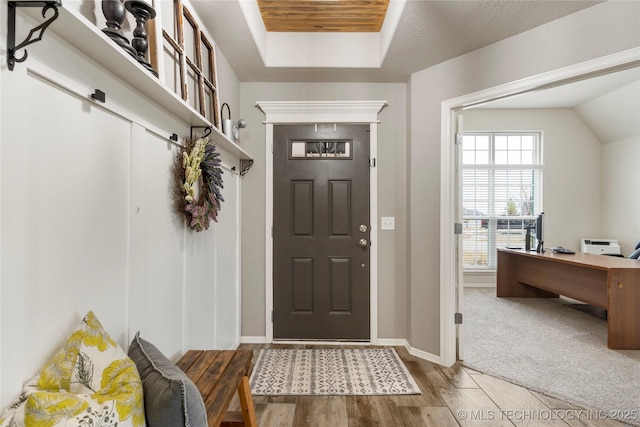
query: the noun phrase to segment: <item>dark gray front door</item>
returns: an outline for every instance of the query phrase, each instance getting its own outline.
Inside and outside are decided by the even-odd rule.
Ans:
[[[370,336],[369,195],[369,125],[281,125],[274,128],[274,339],[368,340]]]

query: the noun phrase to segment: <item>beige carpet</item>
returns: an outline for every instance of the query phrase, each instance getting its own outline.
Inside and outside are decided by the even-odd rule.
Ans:
[[[611,350],[607,348],[607,327],[606,320],[569,307],[569,301],[561,299],[496,298],[494,288],[464,288],[464,313],[465,339],[463,346],[465,356],[464,365],[481,372],[496,376],[584,408],[611,411],[618,410],[629,411],[625,422],[640,426],[640,350]]]

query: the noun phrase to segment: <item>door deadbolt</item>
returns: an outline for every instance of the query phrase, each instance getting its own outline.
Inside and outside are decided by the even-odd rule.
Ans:
[[[359,231],[363,233],[367,232],[368,228],[366,225],[363,224],[359,226]]]

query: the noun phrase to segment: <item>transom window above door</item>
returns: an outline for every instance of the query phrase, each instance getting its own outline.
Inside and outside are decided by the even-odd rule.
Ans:
[[[332,140],[328,141],[324,140],[312,141],[299,141],[295,140],[290,142],[290,159],[352,159],[352,140]]]

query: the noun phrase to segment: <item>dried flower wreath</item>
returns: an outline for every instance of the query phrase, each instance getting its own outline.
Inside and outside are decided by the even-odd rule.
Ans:
[[[220,165],[220,154],[216,150],[215,145],[209,142],[208,138],[186,139],[184,147],[179,150],[174,160],[173,173],[174,188],[173,189],[175,206],[178,213],[185,215],[190,228],[196,231],[207,230],[211,220],[216,221],[218,213],[224,200],[220,191],[223,187],[222,172]],[[196,195],[198,183],[200,188],[200,194]]]

